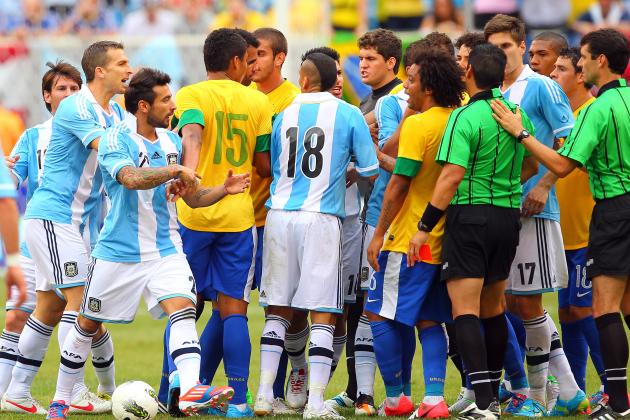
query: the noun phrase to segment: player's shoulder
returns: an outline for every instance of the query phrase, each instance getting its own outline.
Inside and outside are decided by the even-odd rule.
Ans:
[[[541,96],[546,97],[556,103],[568,103],[568,100],[565,99],[566,97],[558,83],[546,76],[537,73],[533,73],[526,78],[528,83],[527,88],[528,91],[524,97],[525,99],[532,90],[540,97]]]
[[[122,120],[117,122],[113,124],[109,127],[105,129],[105,137],[109,139],[114,139],[117,141],[125,141],[129,136],[131,132],[131,129],[127,120]]]
[[[91,108],[91,105],[87,97],[80,91],[67,97],[61,101],[59,105],[53,118],[55,119],[58,117],[64,116],[65,117],[74,114],[83,114],[88,113]]]
[[[122,106],[117,102],[115,100],[111,100],[110,102],[110,106],[120,119],[124,119],[125,113],[126,112]]]

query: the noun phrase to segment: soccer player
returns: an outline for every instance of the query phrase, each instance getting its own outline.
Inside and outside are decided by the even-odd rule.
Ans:
[[[259,46],[259,42],[257,38],[250,32],[244,29],[239,28],[235,28],[234,31],[240,35],[247,43],[247,54],[245,60],[247,64],[247,71],[241,82],[244,86],[250,86],[252,82],[252,76],[255,64],[257,60],[257,50]]]
[[[382,412],[388,416],[410,415],[414,405],[404,391],[404,359],[412,357],[405,348],[406,329],[418,326],[420,339],[423,346],[423,368],[426,392],[422,403],[414,414],[413,418],[448,418],[449,412],[443,397],[446,372],[447,341],[441,323],[450,320],[450,305],[445,284],[439,280],[442,225],[437,227],[431,237],[430,252],[422,257],[421,263],[408,267],[406,257],[409,241],[413,235],[423,207],[427,205],[441,169],[434,160],[449,116],[453,110],[461,104],[464,88],[462,72],[452,56],[439,51],[425,49],[418,53],[408,71],[408,78],[405,84],[409,108],[420,113],[409,117],[403,123],[394,170],[384,194],[382,209],[368,252],[370,263],[376,270],[365,308],[373,330],[375,353],[386,388],[387,397]]]
[[[482,44],[486,42],[484,34],[481,32],[467,32],[458,38],[455,43],[456,55],[456,59],[461,68],[465,70],[468,64],[468,58],[472,49],[476,46]]]
[[[562,51],[568,48],[568,44],[566,38],[557,32],[545,31],[537,35],[532,42],[528,52],[529,60],[529,64],[532,70],[542,75],[549,77],[554,68],[557,59]]]
[[[269,175],[268,141],[270,136],[273,107],[264,94],[241,84],[247,70],[246,56],[247,42],[232,29],[218,29],[208,34],[204,46],[204,58],[208,80],[182,88],[176,95],[178,129],[183,138],[183,165],[200,172],[202,184],[220,184],[223,173],[230,169],[237,173],[251,173],[253,164],[262,177]],[[215,301],[220,314],[224,365],[229,384],[234,390],[234,396],[227,412],[228,417],[250,416],[253,411],[246,404],[247,382],[251,349],[246,315],[253,279],[256,239],[254,211],[250,194],[242,194],[223,200],[211,208],[192,209],[182,201],[178,201],[178,215],[184,250],[198,285],[198,292],[202,299]],[[214,350],[202,347],[203,352]]]
[[[6,396],[6,400],[27,398],[30,387],[45,355],[53,329],[61,320],[68,321],[60,323],[59,341],[64,342],[73,327],[80,306],[87,277],[91,241],[85,233],[94,218],[100,219],[102,180],[96,158],[100,138],[106,128],[123,118],[123,109],[111,99],[114,95],[125,92],[127,82],[132,72],[122,44],[110,41],[99,41],[89,46],[84,52],[81,63],[87,82],[78,93],[67,98],[61,102],[53,118],[51,136],[46,154],[46,162],[40,182],[27,206],[25,217],[25,240],[36,268],[36,283],[37,299],[35,312],[30,316],[20,337],[18,348],[20,352]],[[93,339],[92,360],[98,367],[96,373],[99,380],[98,393],[111,395],[115,388],[113,343],[107,330],[102,327]],[[84,411],[103,412],[111,408],[110,402],[99,399],[84,400],[78,405],[71,401],[75,407],[84,407]]]
[[[455,321],[457,344],[475,392],[476,403],[472,403],[459,414],[461,419],[497,419],[499,415],[498,391],[507,339],[507,329],[502,300],[502,296],[519,239],[519,212],[522,181],[536,172],[536,162],[531,158],[524,159],[525,151],[508,132],[499,128],[493,119],[488,104],[492,99],[501,99],[513,110],[517,106],[504,100],[498,88],[504,76],[506,56],[500,49],[490,45],[480,45],[471,50],[466,76],[466,88],[471,96],[468,104],[451,113],[435,161],[444,165],[431,198],[418,224],[418,231],[409,243],[407,266],[413,266],[434,229],[446,212],[443,242],[441,278],[445,281],[452,304],[452,314]],[[523,114],[523,124],[532,130],[530,120]]]
[[[590,193],[588,174],[582,171],[573,171],[570,175],[557,181],[556,186],[561,215],[560,219],[569,277],[568,288],[558,291],[559,313],[565,352],[575,379],[582,390],[586,392],[586,365],[590,348],[591,359],[602,381],[602,388],[590,398],[591,406],[595,406],[601,399],[606,397],[603,393],[606,380],[602,357],[596,325],[592,315],[592,283],[586,276],[588,229],[593,208],[595,203]],[[561,51],[550,77],[560,85],[568,98],[576,118],[580,111],[592,103],[595,99],[590,92],[592,85],[585,82],[581,67],[577,65],[580,58],[580,48],[572,48]]]
[[[586,34],[581,41],[581,57],[577,64],[582,68],[585,82],[595,84],[599,89],[597,99],[579,113],[574,130],[557,152],[530,136],[522,139],[522,143],[533,155],[558,176],[565,177],[578,166],[585,166],[589,173],[590,187],[595,203],[590,223],[586,266],[587,278],[592,279],[593,291],[593,314],[597,326],[607,380],[606,390],[609,395],[609,405],[601,404],[594,409],[590,418],[600,420],[615,418],[626,418],[630,416],[627,394],[626,368],[628,361],[628,345],[622,319],[619,313],[621,308],[627,308],[630,301],[628,289],[629,263],[627,255],[630,221],[627,213],[630,203],[628,192],[630,188],[630,177],[627,168],[630,164],[627,138],[630,138],[630,114],[626,105],[630,100],[630,91],[625,80],[621,77],[630,57],[630,51],[627,40],[623,34],[611,29],[603,29]],[[522,132],[522,127],[497,104],[492,104],[497,120],[511,133]],[[626,322],[630,324],[628,313],[624,311]]]
[[[210,206],[228,195],[243,193],[250,183],[247,174],[233,176],[230,170],[223,185],[211,188],[199,187],[195,171],[181,165],[182,148],[180,137],[166,129],[176,108],[169,88],[170,76],[146,67],[134,75],[125,94],[125,103],[128,111],[133,115],[107,129],[99,146],[98,160],[111,207],[106,217],[101,234],[93,252],[88,282],[77,322],[64,343],[55,395],[49,409],[48,419],[65,419],[68,408],[66,404],[78,372],[82,369],[90,351],[91,341],[103,322],[132,323],[141,297],[147,302],[148,310],[157,318],[166,313],[172,326],[169,347],[179,373],[181,392],[178,408],[187,415],[197,414],[201,410],[226,404],[234,391],[228,387],[213,387],[199,384],[200,347],[195,327],[195,310],[196,294],[195,281],[182,250],[181,241],[177,231],[176,205],[168,200],[166,185],[171,179],[179,185],[178,195],[193,208]]]
[[[333,59],[322,53],[313,53],[307,56],[300,69],[300,85],[303,93],[274,121],[271,150],[273,166],[273,179],[270,198],[267,205],[270,210],[267,217],[261,290],[261,304],[267,306],[267,317],[261,340],[261,378],[255,406],[256,415],[271,414],[272,386],[284,344],[284,339],[294,308],[308,310],[311,315],[310,343],[308,347],[309,371],[309,387],[308,402],[304,410],[303,418],[343,418],[324,404],[323,395],[329,379],[333,353],[333,332],[336,315],[342,312],[343,298],[341,271],[341,220],[344,216],[346,171],[352,154],[356,159],[356,169],[360,176],[374,176],[377,172],[377,162],[367,126],[359,110],[334,97],[326,91],[333,87],[337,79],[337,67]]]
[[[553,408],[557,414],[575,414],[588,408],[588,400],[575,381],[563,351],[554,321],[545,314],[542,302],[542,295],[566,287],[568,276],[559,221],[559,211],[554,185],[557,176],[548,175],[545,166],[541,165],[538,173],[523,186],[522,221],[519,244],[506,289],[508,310],[519,318],[512,323],[518,331],[521,320],[524,327],[529,389],[511,389],[518,398],[513,398],[510,410],[525,416],[537,416],[551,409],[552,398],[547,402],[547,372],[551,372],[557,379],[559,387],[558,401]],[[547,77],[536,73],[522,61],[525,48],[525,24],[517,18],[499,14],[490,20],[483,29],[488,42],[502,49],[508,58],[502,91],[506,99],[521,106],[530,118],[540,139],[550,146],[569,134],[574,121],[567,97],[558,85]]]

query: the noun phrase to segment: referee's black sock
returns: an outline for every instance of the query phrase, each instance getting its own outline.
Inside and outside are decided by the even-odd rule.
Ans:
[[[348,375],[348,380],[346,390],[348,397],[354,401],[357,399],[357,386],[354,349],[356,332],[363,309],[363,297],[360,291],[357,295],[356,303],[349,305],[348,316],[346,324],[347,337],[346,346],[346,360]]]
[[[629,315],[625,315],[625,319],[626,325],[627,325],[629,329],[630,327],[630,313]]]
[[[599,334],[601,348],[605,349],[602,354],[607,379],[606,390],[610,397],[609,403],[612,409],[618,413],[624,412],[629,409],[627,393],[626,367],[628,362],[629,352],[627,340],[625,331],[620,313],[608,313],[595,319]]]
[[[481,323],[478,317],[474,315],[468,314],[459,316],[455,320],[457,343],[458,347],[475,393],[476,405],[483,410],[487,409],[493,398],[492,387],[488,370],[486,346],[485,340],[481,328]]]
[[[491,383],[494,398],[498,399],[500,381],[504,363],[505,354],[507,346],[508,331],[506,321],[505,314],[503,313],[496,316],[482,320],[485,336],[485,342],[487,354],[487,362]]]
[[[460,373],[461,383],[461,387],[466,387],[466,374],[465,374],[461,356],[459,353],[457,346],[456,340],[455,323],[446,323],[445,325],[448,338],[448,355],[454,365]]]

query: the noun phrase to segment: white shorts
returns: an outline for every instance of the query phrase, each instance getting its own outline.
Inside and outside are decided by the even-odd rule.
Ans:
[[[196,290],[195,281],[187,261],[185,255],[178,253],[161,258],[137,263],[119,263],[96,259],[92,261],[81,307],[81,313],[87,318],[102,322],[119,323],[131,323],[134,318],[142,297],[146,303],[149,311],[155,319],[162,317],[164,313],[159,303],[164,300],[175,297],[184,297],[196,304]]]
[[[36,271],[34,263],[32,259],[23,255],[20,255],[20,264],[23,274],[26,286],[26,300],[20,307],[16,306],[18,295],[18,291],[16,287],[12,286],[11,298],[7,300],[5,307],[6,311],[13,310],[20,310],[31,314],[34,311],[36,302],[36,291],[35,293],[36,284],[35,280],[36,276]]]
[[[361,254],[360,277],[360,287],[362,291],[367,291],[370,287],[374,273],[373,269],[370,265],[367,256],[367,249],[374,235],[375,228],[365,223],[364,222],[362,226],[363,230],[363,236]]]
[[[568,286],[568,275],[560,223],[553,220],[529,217],[521,219],[522,227],[520,231],[519,242],[507,284],[506,293],[521,295],[537,294],[555,291]]]
[[[82,286],[86,283],[89,261],[90,245],[82,235],[77,225],[71,224],[64,224],[38,219],[28,219],[24,221],[25,240],[36,269],[35,275],[37,291],[48,291],[62,288]]]
[[[270,210],[266,220],[263,251],[263,268],[259,302],[263,306],[288,306],[299,309],[326,312],[341,313],[343,309],[342,272],[341,274],[342,236],[341,222],[338,217],[314,212],[296,211]]]
[[[357,284],[359,280],[359,275],[361,259],[362,235],[362,226],[360,221],[358,215],[352,215],[345,218],[342,224],[343,238],[343,243],[342,247],[343,253],[342,259],[343,263],[342,267],[343,291],[344,303],[356,303],[356,298]]]

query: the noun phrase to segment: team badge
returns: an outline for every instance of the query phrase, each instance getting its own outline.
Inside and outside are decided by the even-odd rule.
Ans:
[[[93,312],[100,312],[101,308],[101,301],[98,299],[91,297],[90,296],[88,303],[88,309]]]
[[[360,275],[361,277],[361,281],[367,281],[368,279],[369,271],[369,267],[362,267]]]
[[[167,155],[167,164],[171,165],[173,164],[177,164],[177,160],[178,154],[176,153],[170,153],[168,154]]]
[[[77,262],[71,261],[72,262],[68,262],[64,263],[64,267],[65,275],[68,277],[74,277],[78,275],[78,267]]]

